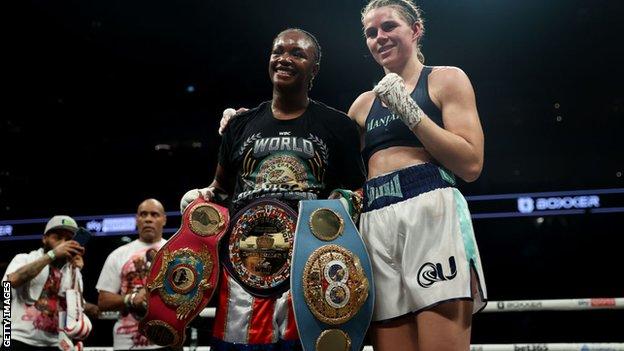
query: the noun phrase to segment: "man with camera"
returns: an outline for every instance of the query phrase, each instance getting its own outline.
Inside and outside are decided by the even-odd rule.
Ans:
[[[75,347],[71,339],[84,339],[90,331],[91,324],[87,317],[83,316],[82,281],[80,270],[84,265],[83,257],[84,247],[72,238],[79,229],[75,220],[69,216],[57,215],[48,220],[42,239],[42,247],[29,253],[18,254],[11,260],[3,277],[3,282],[9,282],[11,289],[11,339],[10,349],[15,350],[58,350],[59,345]],[[66,324],[68,313],[72,317],[70,323]],[[74,324],[74,319],[79,320],[81,325]]]

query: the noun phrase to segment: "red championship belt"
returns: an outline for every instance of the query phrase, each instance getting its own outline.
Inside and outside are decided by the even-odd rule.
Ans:
[[[219,276],[218,242],[228,228],[229,214],[226,208],[206,201],[200,196],[187,207],[183,214],[181,227],[176,233],[158,252],[152,263],[146,286],[149,294],[146,316],[140,323],[140,330],[147,338],[156,344],[164,346],[180,346],[184,343],[186,325],[193,320],[208,303],[214,292]]]

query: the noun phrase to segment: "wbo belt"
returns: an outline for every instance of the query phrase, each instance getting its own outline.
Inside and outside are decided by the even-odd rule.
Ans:
[[[262,199],[253,202],[242,209],[234,216],[231,222],[231,228],[220,246],[221,259],[224,266],[235,280],[248,292],[253,295],[266,297],[282,293],[288,289],[292,251],[297,216],[296,212],[283,202],[272,199]]]
[[[371,263],[363,242],[351,218],[339,200],[311,200],[300,202],[298,223],[295,238],[291,276],[291,292],[296,323],[304,350],[309,351],[337,351],[360,350],[373,313],[374,291]]]
[[[229,215],[227,208],[206,201],[201,196],[188,206],[182,216],[182,223],[179,229],[158,252],[152,264],[147,280],[148,300],[146,316],[141,321],[139,327],[142,333],[155,344],[175,347],[183,345],[185,334],[185,328],[206,305],[214,293],[219,274],[218,263],[218,243],[228,227]]]

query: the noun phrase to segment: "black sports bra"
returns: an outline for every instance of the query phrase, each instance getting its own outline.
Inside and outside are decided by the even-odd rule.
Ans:
[[[370,157],[377,151],[394,146],[407,146],[422,147],[423,145],[409,128],[400,119],[400,117],[394,114],[388,109],[384,107],[379,99],[375,98],[365,122],[366,131],[364,141],[364,147],[362,151],[362,156],[367,168]],[[443,124],[441,112],[432,101],[428,92],[428,77],[432,70],[432,66],[424,66],[422,70],[416,86],[411,94],[411,96],[428,117],[443,128]]]

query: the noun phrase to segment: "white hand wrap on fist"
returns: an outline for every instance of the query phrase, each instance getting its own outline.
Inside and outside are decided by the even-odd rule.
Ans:
[[[180,204],[180,212],[183,213],[187,206],[201,195],[205,200],[211,200],[215,197],[214,191],[215,187],[208,187],[200,189],[193,189],[186,192],[182,198]]]
[[[399,116],[404,123],[411,129],[418,125],[425,114],[413,99],[407,91],[403,80],[397,73],[388,73],[372,90],[388,108],[394,113]]]

